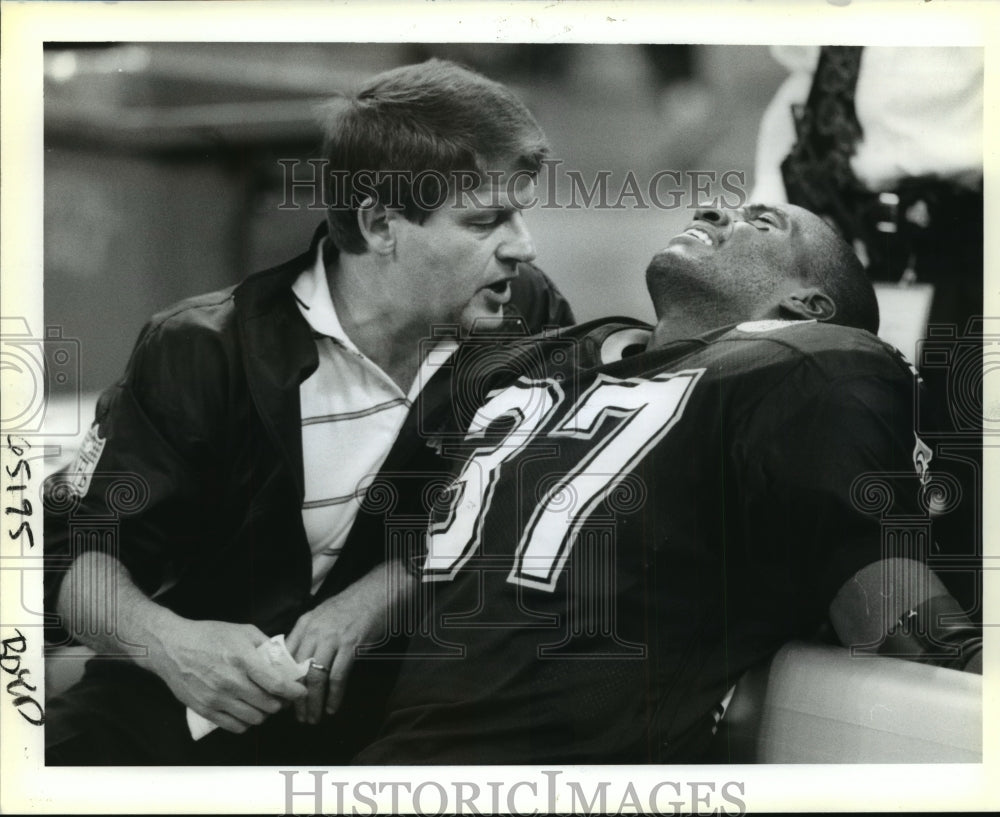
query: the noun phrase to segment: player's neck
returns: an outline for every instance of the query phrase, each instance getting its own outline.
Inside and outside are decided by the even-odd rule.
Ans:
[[[652,350],[680,340],[691,339],[707,332],[719,324],[716,322],[706,322],[702,316],[693,315],[689,312],[683,313],[675,313],[669,312],[660,316],[654,328],[647,348]]]

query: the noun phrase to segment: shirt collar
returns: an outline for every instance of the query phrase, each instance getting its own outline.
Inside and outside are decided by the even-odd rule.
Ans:
[[[299,275],[292,287],[302,315],[313,330],[320,334],[331,337],[353,351],[359,351],[344,330],[337,315],[330,291],[323,257],[324,242],[320,241],[317,246],[314,263]]]
[[[324,260],[324,241],[319,241],[316,250],[316,257],[313,265],[302,272],[292,286],[299,310],[313,331],[332,338],[343,346],[359,355],[364,356],[343,329],[336,312],[330,291]],[[446,337],[440,340],[423,360],[407,397],[411,402],[429,379],[451,356],[457,348],[456,338]]]

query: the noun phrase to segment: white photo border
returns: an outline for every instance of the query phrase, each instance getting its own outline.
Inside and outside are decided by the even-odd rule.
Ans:
[[[4,314],[24,316],[31,326],[43,326],[42,289],[43,168],[42,49],[43,41],[425,41],[542,42],[801,43],[972,45],[986,48],[986,119],[985,134],[986,224],[997,224],[998,115],[1000,60],[1000,10],[985,2],[903,0],[895,2],[718,0],[664,4],[648,2],[439,2],[242,2],[2,3],[2,248],[0,252],[0,301]],[[590,792],[596,779],[646,792],[662,781],[677,782],[689,792],[691,783],[711,782],[718,794],[727,783],[749,811],[867,811],[988,809],[1000,807],[1000,747],[996,730],[984,729],[983,764],[932,765],[573,767],[560,768],[560,784],[577,780]],[[286,779],[277,768],[44,768],[41,729],[32,727],[0,694],[0,813],[286,813]],[[326,812],[337,808],[335,781],[347,781],[346,794],[356,782],[477,781],[486,792],[490,781],[534,783],[539,796],[532,801],[530,786],[521,788],[516,804],[546,810],[544,771],[533,767],[403,768],[315,768],[324,772]],[[21,608],[41,610],[41,571],[27,569],[5,539],[0,557],[0,637],[7,638]],[[985,628],[984,724],[1000,724],[1000,642],[996,626]],[[986,230],[986,315],[1000,315],[1000,242]],[[987,502],[983,513],[987,561],[1000,557],[998,509]],[[989,569],[985,573],[985,622],[1000,622],[1000,590]],[[1000,481],[1000,451],[985,449],[985,498]],[[40,639],[34,639],[22,659],[40,682],[43,664]],[[296,791],[311,786],[307,768],[295,776]],[[313,801],[296,795],[293,808],[300,813]],[[716,800],[715,806],[737,812],[735,803]],[[389,791],[372,798],[388,809]],[[369,814],[365,801],[343,804]],[[429,792],[425,803],[436,807],[437,799]],[[993,407],[999,395],[984,398]]]

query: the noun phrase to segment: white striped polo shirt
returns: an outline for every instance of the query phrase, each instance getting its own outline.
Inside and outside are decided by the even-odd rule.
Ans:
[[[301,425],[305,494],[302,511],[306,535],[313,554],[313,590],[315,594],[339,555],[359,509],[367,485],[385,460],[421,387],[454,350],[457,341],[445,337],[424,360],[407,395],[380,367],[359,351],[340,325],[327,283],[321,243],[314,266],[301,274],[292,286],[301,312],[312,329],[320,361],[316,370],[300,385]]]

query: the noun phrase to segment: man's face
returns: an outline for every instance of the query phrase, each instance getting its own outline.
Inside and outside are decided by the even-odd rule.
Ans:
[[[735,210],[699,209],[686,229],[669,240],[665,248],[655,255],[647,270],[647,281],[657,314],[686,299],[715,310],[715,325],[753,318],[762,305],[768,304],[779,289],[799,280],[803,264],[808,261],[813,238],[819,230],[829,229],[816,215],[793,205],[752,204]]]
[[[535,247],[521,210],[534,194],[534,182],[524,173],[508,185],[506,176],[499,184],[487,184],[469,193],[452,193],[444,205],[418,224],[400,218],[397,222],[397,256],[400,268],[400,306],[417,320],[429,324],[459,324],[466,333],[475,325],[481,328],[496,324],[502,318],[504,306],[511,298],[510,282],[517,274],[517,265],[535,258]]]

